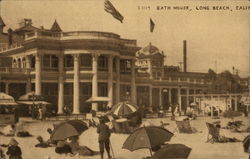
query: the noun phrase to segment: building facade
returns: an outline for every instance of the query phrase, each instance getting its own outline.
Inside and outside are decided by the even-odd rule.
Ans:
[[[72,113],[77,114],[94,110],[102,110],[104,105],[108,105],[110,107],[114,104],[121,101],[128,100],[141,106],[145,106],[156,110],[160,107],[167,109],[171,103],[178,103],[184,110],[190,103],[195,102],[196,96],[205,92],[209,83],[205,77],[206,73],[183,72],[177,67],[164,65],[165,54],[156,47],[150,44],[144,48],[137,47],[136,40],[127,39],[123,39],[117,34],[105,32],[87,31],[63,32],[56,20],[50,29],[38,28],[34,27],[31,20],[26,19],[21,27],[13,31],[11,30],[7,33],[0,32],[1,34],[7,36],[5,42],[1,42],[0,55],[0,59],[5,62],[8,60],[7,64],[0,63],[0,91],[12,95],[16,100],[20,96],[28,92],[33,91],[37,94],[44,96],[47,101],[53,104],[59,114],[63,112],[63,107],[66,106],[72,108]],[[0,25],[3,31],[4,25]]]

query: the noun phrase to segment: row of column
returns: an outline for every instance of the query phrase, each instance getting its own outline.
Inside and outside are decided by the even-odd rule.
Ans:
[[[79,59],[79,54],[74,54],[74,63],[73,90],[73,114],[79,114],[80,112],[80,80]],[[59,66],[58,87],[58,113],[63,113],[64,101],[64,85],[63,60],[63,56],[59,56]],[[92,97],[93,99],[97,97],[98,97],[98,54],[92,54],[92,74],[93,72],[92,79]],[[113,62],[114,58],[111,54],[108,58],[108,96],[109,100],[108,105],[110,108],[113,104]],[[41,61],[40,55],[36,55],[35,72],[35,93],[39,95],[41,95]],[[116,63],[116,93],[116,103],[120,101],[120,60],[118,56],[116,59],[115,57]],[[131,98],[132,102],[136,103],[135,75],[135,68],[134,70],[135,64],[133,59],[132,63],[131,78]],[[92,110],[98,111],[98,107],[97,103],[92,103]]]
[[[182,97],[181,92],[181,88],[177,88],[177,100],[179,105],[180,111],[182,108],[182,104],[181,95]],[[152,102],[152,86],[150,86],[149,89],[149,104],[151,107],[153,103]],[[167,88],[168,90],[168,97],[169,103],[172,103],[172,89],[174,88]],[[159,104],[161,105],[163,104],[162,95],[162,90],[164,89],[160,88],[159,91],[160,89],[159,94]],[[191,104],[189,102],[189,98],[190,94],[189,89],[185,89],[187,90],[186,97],[187,97],[186,100],[186,105],[187,105]],[[195,94],[194,97],[195,99]]]

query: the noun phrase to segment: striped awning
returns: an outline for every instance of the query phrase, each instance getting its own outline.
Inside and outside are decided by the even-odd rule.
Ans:
[[[111,111],[114,115],[121,116],[127,115],[131,114],[135,112],[139,109],[138,106],[135,105],[131,103],[127,102],[121,102],[117,104],[112,107]]]

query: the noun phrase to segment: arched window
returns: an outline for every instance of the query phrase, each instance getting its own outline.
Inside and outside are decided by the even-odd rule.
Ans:
[[[17,66],[16,59],[13,59],[13,68],[17,68]]]
[[[26,68],[26,60],[23,56],[22,61],[22,68]]]
[[[35,56],[31,56],[31,68],[35,68]]]
[[[22,59],[18,58],[17,63],[18,66],[16,67],[21,68],[22,62],[21,64],[21,60]]]

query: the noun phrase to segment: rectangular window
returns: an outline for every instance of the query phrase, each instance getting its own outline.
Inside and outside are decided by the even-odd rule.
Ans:
[[[91,54],[83,54],[82,56],[81,54],[79,58],[80,62],[80,67],[86,67],[91,68],[92,66],[92,58]]]
[[[81,83],[81,94],[85,96],[91,96],[92,94],[92,84],[90,83]]]
[[[128,59],[121,59],[120,62],[120,72],[123,73],[130,73],[131,71],[131,65],[132,61]]]
[[[58,92],[58,85],[55,83],[42,83],[42,91],[43,93],[42,94],[46,96],[56,96]]]
[[[108,60],[106,56],[102,56],[102,55],[98,57],[98,70],[101,71],[107,71],[108,69]]]
[[[54,55],[52,55],[51,58],[51,68],[58,68],[58,57]]]
[[[107,97],[108,95],[108,91],[107,87],[108,87],[107,83],[98,83],[98,96],[103,97]]]
[[[43,67],[48,68],[50,67],[50,55],[44,55],[43,58]]]
[[[74,61],[72,60],[74,60],[72,55],[66,55],[64,59],[64,63],[65,67],[73,67],[74,65]]]
[[[73,83],[65,83],[64,86],[64,95],[73,95]]]

